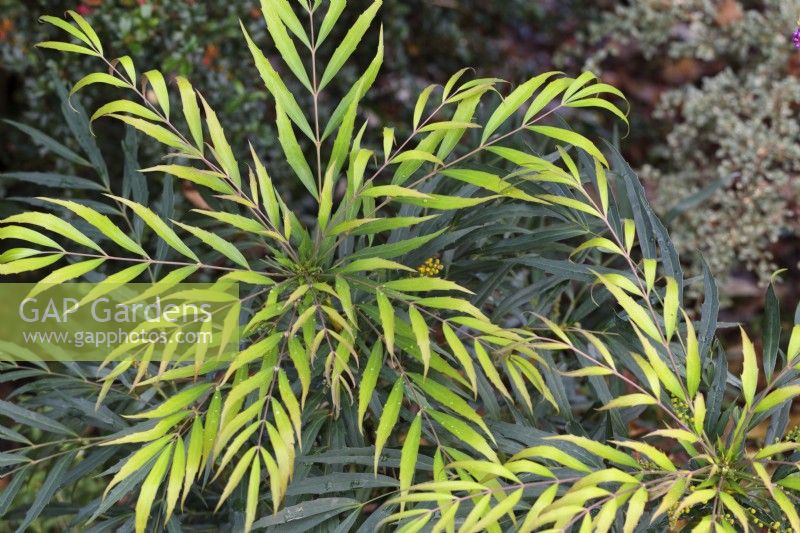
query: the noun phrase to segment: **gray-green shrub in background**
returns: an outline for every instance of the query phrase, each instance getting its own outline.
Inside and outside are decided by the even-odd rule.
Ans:
[[[690,81],[662,95],[654,116],[666,133],[666,141],[653,147],[641,175],[654,190],[654,204],[665,214],[675,205],[677,218],[671,222],[676,244],[683,251],[701,250],[714,272],[723,277],[741,265],[766,282],[776,267],[770,250],[780,237],[799,238],[797,199],[800,194],[800,124],[796,118],[800,100],[800,57],[790,41],[800,9],[800,2],[793,0],[742,1],[736,0],[666,2],[661,0],[644,0],[620,4],[591,24],[587,34],[588,44],[602,48],[587,64],[590,69],[622,53],[631,61],[631,50],[639,50],[654,69],[663,68],[666,61],[687,58],[698,62],[688,66],[711,72],[698,80],[689,72]]]

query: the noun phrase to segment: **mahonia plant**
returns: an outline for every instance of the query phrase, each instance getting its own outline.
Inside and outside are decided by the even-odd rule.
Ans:
[[[152,364],[146,347],[120,345],[99,367],[8,364],[8,379],[32,378],[0,412],[20,426],[0,431],[19,446],[2,456],[4,474],[12,478],[0,496],[0,514],[7,512],[34,465],[47,463],[47,474],[17,529],[27,529],[59,490],[77,484],[98,467],[111,478],[101,497],[71,513],[73,526],[181,531],[181,524],[219,521],[236,529],[454,531],[641,531],[647,528],[746,531],[753,527],[800,531],[796,432],[785,432],[791,400],[800,393],[797,377],[800,325],[782,353],[776,311],[765,344],[761,391],[756,353],[743,329],[744,365],[740,378],[728,373],[725,353],[716,340],[716,293],[711,276],[705,276],[706,302],[699,326],[682,310],[684,282],[679,259],[632,172],[614,151],[613,167],[593,141],[564,127],[543,124],[569,108],[594,108],[627,119],[612,99],[623,96],[588,72],[572,79],[556,72],[537,75],[489,107],[500,80],[451,78],[443,87],[427,86],[416,103],[410,137],[396,140],[392,127],[382,129],[382,151],[369,149],[367,124],[358,126],[359,102],[375,81],[384,56],[382,38],[372,63],[326,118],[321,97],[372,25],[382,2],[374,1],[337,43],[325,42],[346,6],[344,2],[261,0],[267,30],[286,69],[307,89],[307,95],[290,93],[272,62],[243,29],[245,40],[274,105],[280,146],[294,176],[317,202],[315,216],[293,211],[276,188],[267,166],[252,149],[246,163],[237,158],[214,111],[185,78],[177,77],[175,99],[162,72],[138,72],[130,57],[107,58],[98,35],[80,15],[70,12],[71,21],[42,17],[80,42],[40,42],[39,47],[96,57],[103,68],[76,82],[72,94],[92,84],[112,85],[126,96],[96,109],[91,120],[111,117],[170,148],[169,163],[143,170],[175,176],[209,192],[218,209],[199,209],[205,227],[167,220],[144,204],[109,191],[103,203],[51,198],[36,200],[64,215],[30,211],[5,218],[0,236],[37,246],[3,252],[0,275],[48,270],[40,287],[74,280],[112,263],[121,267],[94,285],[89,301],[158,268],[165,271],[148,292],[151,297],[204,272],[221,288],[237,283],[249,288],[220,319],[223,336],[238,332],[243,345],[232,357],[199,347]],[[503,281],[517,264],[552,276],[532,287],[543,294],[561,285],[567,309],[553,299],[544,314],[525,304],[511,311],[490,293],[516,291]],[[479,257],[478,249],[490,250],[499,260],[451,271],[447,262]],[[512,145],[525,134],[543,145],[556,140],[556,152],[544,155]],[[521,236],[554,243],[539,255],[514,248]],[[653,416],[657,424],[645,435],[628,433],[630,423]],[[122,229],[133,220],[159,238],[145,247],[138,232]],[[769,445],[749,449],[766,419],[770,419]],[[88,418],[102,435],[76,434]],[[489,118],[473,122],[483,103]],[[117,213],[119,225],[97,207]],[[103,238],[89,239],[84,226]]]

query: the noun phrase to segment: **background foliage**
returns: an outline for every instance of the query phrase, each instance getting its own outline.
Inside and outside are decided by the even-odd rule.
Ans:
[[[650,0],[618,4],[591,22],[583,34],[581,50],[591,54],[586,68],[602,68],[641,104],[653,110],[651,121],[658,136],[642,156],[642,176],[652,189],[655,203],[675,230],[677,246],[683,251],[700,250],[715,273],[722,276],[745,269],[755,274],[763,285],[779,266],[795,265],[798,228],[796,221],[798,127],[795,118],[800,87],[797,54],[789,40],[800,9],[798,1],[744,1],[734,0],[670,2]],[[750,292],[744,286],[728,286],[728,295]],[[640,70],[630,70],[631,63],[646,69],[645,83]]]

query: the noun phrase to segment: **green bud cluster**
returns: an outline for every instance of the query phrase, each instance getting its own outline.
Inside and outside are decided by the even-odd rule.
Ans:
[[[678,506],[674,505],[670,510],[668,514],[668,519],[671,532],[680,530],[678,523],[682,517],[687,515],[691,512],[691,508],[685,508],[678,512]]]
[[[800,442],[800,426],[794,426],[790,431],[785,434],[783,440],[787,442]]]
[[[791,526],[785,526],[779,521],[772,521],[769,519],[764,517],[760,511],[752,507],[748,507],[747,510],[751,516],[750,522],[766,531],[784,533],[791,533],[792,531]]]
[[[635,459],[637,463],[642,470],[649,471],[656,471],[663,470],[657,465],[651,461],[641,457]]]

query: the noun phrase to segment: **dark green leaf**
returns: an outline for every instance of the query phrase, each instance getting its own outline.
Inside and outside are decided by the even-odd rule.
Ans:
[[[66,435],[75,436],[74,432],[62,424],[44,415],[24,408],[6,401],[0,400],[0,415],[6,416],[21,424],[41,429],[48,432]]]
[[[776,363],[780,338],[780,305],[775,293],[773,284],[770,284],[767,291],[763,324],[764,335],[763,342],[763,368],[767,382],[771,380]]]
[[[319,498],[314,500],[308,501],[292,506],[286,508],[270,516],[259,519],[253,525],[253,529],[263,528],[271,526],[280,526],[281,530],[289,525],[294,521],[308,518],[313,516],[335,511],[338,513],[351,509],[360,505],[359,501],[349,498]]]
[[[91,190],[106,190],[103,186],[87,179],[74,176],[43,172],[9,172],[0,174],[0,179],[5,179],[23,181],[47,187],[56,188]]]
[[[63,476],[66,470],[77,454],[77,451],[72,451],[60,457],[49,469],[47,476],[37,491],[36,498],[29,508],[23,520],[17,528],[17,533],[25,531],[32,522],[39,516],[63,483]]]
[[[24,124],[10,120],[3,120],[7,123],[27,134],[38,144],[65,159],[76,164],[91,168],[92,164],[84,158],[46,134],[39,130]]]

